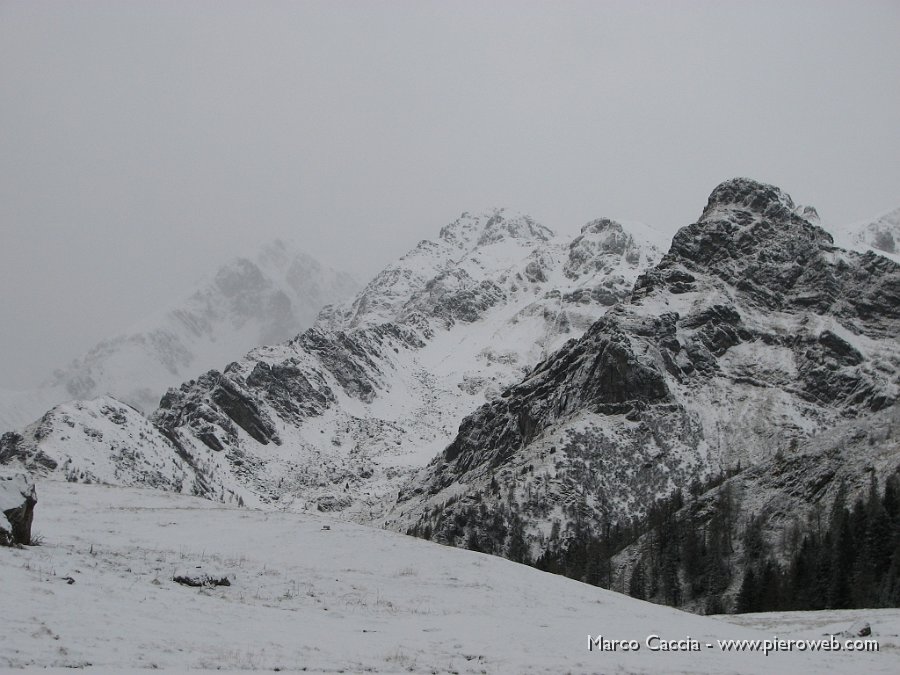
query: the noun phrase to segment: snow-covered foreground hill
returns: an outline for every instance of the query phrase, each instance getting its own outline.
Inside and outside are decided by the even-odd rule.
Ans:
[[[897,672],[900,623],[899,610],[713,618],[696,616],[640,601],[492,557],[314,515],[232,508],[206,500],[152,490],[41,481],[34,530],[43,537],[43,545],[20,550],[0,548],[0,667],[95,667],[117,672],[132,668],[276,670],[324,672],[511,673],[666,672],[670,673]],[[720,639],[816,638],[846,627],[861,615],[871,622],[879,653],[726,653],[715,646]],[[700,653],[650,652],[644,641],[652,634],[670,640],[693,638],[702,645]],[[183,570],[227,575],[231,585],[197,589],[172,582]],[[588,634],[641,642],[638,652],[588,651]]]

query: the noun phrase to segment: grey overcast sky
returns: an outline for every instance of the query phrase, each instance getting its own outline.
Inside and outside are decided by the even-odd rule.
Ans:
[[[380,267],[466,210],[508,205],[563,233],[599,216],[641,221],[670,232],[696,219],[713,187],[726,178],[744,175],[782,186],[800,203],[816,205],[825,223],[861,221],[900,204],[900,3],[813,0],[681,2],[373,1],[273,2],[122,0],[65,2],[0,0],[0,388],[30,387],[99,339],[115,334],[149,311],[178,300],[201,276],[225,259],[274,236],[291,237],[312,254],[365,280]]]

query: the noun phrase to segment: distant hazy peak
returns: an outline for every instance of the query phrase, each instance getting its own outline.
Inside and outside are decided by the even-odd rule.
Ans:
[[[164,310],[147,315],[119,335],[108,337],[53,374],[41,387],[25,392],[0,392],[0,431],[20,427],[33,421],[50,407],[73,398],[89,398],[108,393],[144,410],[152,410],[168,387],[179,384],[190,375],[237,358],[258,345],[284,341],[312,325],[319,310],[326,304],[348,300],[360,285],[347,274],[326,267],[288,242],[276,239],[223,264],[193,290]]]

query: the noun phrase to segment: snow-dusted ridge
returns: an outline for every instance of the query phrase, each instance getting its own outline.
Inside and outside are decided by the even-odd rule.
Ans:
[[[291,244],[275,240],[262,245],[254,254],[234,259],[223,265],[194,291],[174,307],[143,318],[120,335],[102,341],[66,366],[55,371],[41,387],[26,391],[0,390],[0,431],[21,428],[35,420],[51,407],[69,400],[111,395],[146,412],[152,411],[168,388],[179,384],[190,376],[221,364],[255,346],[284,340],[312,325],[322,305],[347,300],[359,287],[349,275],[326,267]]]

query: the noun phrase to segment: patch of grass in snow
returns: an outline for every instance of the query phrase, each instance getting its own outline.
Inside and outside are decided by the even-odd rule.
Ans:
[[[406,653],[401,647],[398,647],[387,654],[384,660],[388,663],[394,664],[395,666],[410,672],[416,672],[417,659],[414,657]]]
[[[249,649],[228,649],[217,655],[211,661],[201,660],[197,667],[204,669],[229,669],[245,671],[259,670],[264,668],[264,653],[261,651],[256,651]]]

